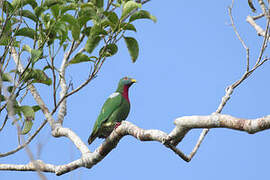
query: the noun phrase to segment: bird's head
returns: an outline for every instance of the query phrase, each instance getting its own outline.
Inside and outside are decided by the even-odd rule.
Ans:
[[[127,77],[122,77],[124,78],[120,79],[119,84],[130,86],[134,83],[138,82],[135,80],[135,79]]]
[[[124,77],[120,79],[117,90],[119,92],[123,92],[124,88],[127,88],[128,89],[132,84],[137,82],[135,79],[127,77]]]

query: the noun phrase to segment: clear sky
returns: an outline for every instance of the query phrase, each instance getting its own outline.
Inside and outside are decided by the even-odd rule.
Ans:
[[[63,125],[72,129],[87,143],[87,139],[97,116],[105,100],[115,89],[120,78],[127,75],[137,79],[138,83],[131,87],[130,91],[131,111],[127,120],[144,129],[159,129],[169,133],[174,127],[173,122],[175,118],[188,115],[208,115],[216,110],[225,92],[225,88],[241,77],[245,69],[245,52],[232,30],[227,9],[232,1],[164,1],[152,0],[143,7],[157,17],[157,24],[148,20],[135,22],[138,32],[129,34],[136,37],[140,46],[139,58],[134,65],[131,61],[124,42],[120,42],[118,54],[107,60],[97,78],[91,82],[88,86],[68,100],[68,112]],[[171,179],[183,179],[187,180],[202,179],[212,180],[245,179],[269,179],[270,146],[269,141],[269,130],[252,135],[227,129],[212,129],[209,133],[195,156],[190,163],[186,163],[171,151],[157,142],[141,142],[130,136],[124,137],[113,151],[101,162],[91,169],[80,168],[70,173],[58,177],[50,173],[45,173],[48,179],[57,179],[61,180],[74,179],[102,179],[133,180],[151,178],[156,180]],[[222,112],[241,118],[255,118],[264,116],[269,114],[270,85],[269,87],[270,64],[266,63],[236,89]],[[36,158],[39,144],[42,144],[40,158],[47,163],[58,164],[67,163],[80,157],[80,152],[65,138],[55,138],[50,136],[48,124],[30,146]],[[249,8],[247,1],[236,1],[233,11],[236,26],[249,47],[251,52],[251,65],[255,62],[262,38],[257,36],[255,31],[245,20],[247,15],[254,15]],[[16,132],[10,123],[8,128],[0,133],[1,153],[17,146],[11,142],[17,142]],[[74,70],[68,69],[67,77],[73,81],[75,87],[86,78],[87,69],[86,65],[74,65]],[[182,150],[187,154],[191,151],[196,142],[201,130],[192,130],[178,146]],[[0,180],[15,179],[38,179],[36,172],[12,172],[0,171]],[[15,155],[8,157],[0,158],[0,163],[28,163],[29,159],[24,149]],[[38,115],[35,121],[34,129],[43,121],[44,116]],[[103,140],[97,140],[89,147],[92,151],[101,144]],[[42,96],[49,103],[44,85],[37,86],[43,89]]]

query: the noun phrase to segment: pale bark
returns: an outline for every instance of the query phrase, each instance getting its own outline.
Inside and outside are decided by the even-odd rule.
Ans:
[[[186,116],[177,118],[174,123],[177,126],[168,134],[162,131],[154,129],[146,130],[142,129],[135,125],[127,121],[123,121],[121,125],[116,129],[110,135],[93,153],[88,148],[74,132],[67,128],[64,128],[60,126],[55,128],[52,134],[56,137],[65,136],[69,138],[79,150],[81,153],[81,158],[66,164],[60,165],[55,165],[42,162],[44,161],[39,160],[26,164],[0,164],[0,170],[21,171],[32,171],[51,172],[57,175],[62,175],[80,167],[85,167],[89,169],[99,162],[111,152],[117,145],[121,138],[127,135],[130,135],[141,141],[156,141],[163,144],[174,152],[184,160],[189,162],[199,147],[192,151],[189,156],[185,155],[178,149],[170,143],[174,138],[178,139],[185,136],[189,130],[199,128],[226,128],[243,131],[247,132],[251,134],[268,129],[270,129],[270,115],[255,119],[243,119],[224,114],[213,113],[213,114],[206,116]]]

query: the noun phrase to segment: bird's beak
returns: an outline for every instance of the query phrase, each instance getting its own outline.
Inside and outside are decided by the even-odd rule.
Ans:
[[[132,84],[133,83],[136,83],[137,82],[136,79],[131,79]]]

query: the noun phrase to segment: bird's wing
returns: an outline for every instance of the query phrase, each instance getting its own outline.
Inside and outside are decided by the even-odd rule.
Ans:
[[[92,137],[96,137],[99,129],[103,123],[105,123],[109,118],[114,111],[120,106],[123,101],[123,98],[121,94],[117,92],[116,92],[112,94],[111,94],[107,100],[105,102],[97,119],[94,125],[93,131],[92,132],[89,138]],[[95,140],[92,138],[91,138],[91,139]]]

